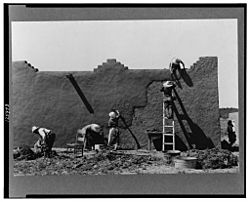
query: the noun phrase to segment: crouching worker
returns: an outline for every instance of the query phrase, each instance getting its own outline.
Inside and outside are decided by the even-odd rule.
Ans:
[[[173,94],[173,90],[175,87],[175,83],[172,81],[166,81],[165,83],[164,81],[162,88],[161,87],[161,92],[165,93],[164,94],[164,100],[163,100],[165,104],[165,109],[164,109],[166,117],[170,119],[173,118],[173,110],[172,106],[174,98]]]
[[[180,71],[184,69],[185,69],[185,65],[183,61],[177,58],[173,58],[170,64],[169,63],[169,68],[171,72],[171,74],[175,76],[175,79],[179,80],[181,77]]]
[[[41,128],[36,126],[33,126],[32,129],[32,133],[37,134],[39,137],[38,141],[35,143],[34,148],[35,153],[39,152],[40,150],[44,155],[44,157],[49,157],[50,159],[52,152],[52,148],[56,137],[55,133],[54,133],[50,130],[45,128]]]
[[[120,132],[118,126],[118,122],[120,115],[119,111],[117,110],[112,110],[109,114],[109,118],[108,125],[109,129],[108,140],[108,146],[114,145],[114,150],[117,150],[119,143],[119,138]]]
[[[82,136],[82,140],[84,145],[84,149],[88,148],[90,149],[94,149],[95,144],[103,144],[104,140],[104,138],[102,128],[100,125],[96,124],[90,124],[80,129],[76,132]]]

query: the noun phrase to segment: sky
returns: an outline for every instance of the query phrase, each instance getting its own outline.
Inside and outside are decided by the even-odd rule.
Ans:
[[[16,22],[12,22],[12,61],[26,60],[41,71],[90,71],[100,65],[108,59],[113,58],[125,65],[130,69],[158,69],[167,68],[172,58],[177,57],[183,60],[187,68],[203,56],[218,56],[218,63],[219,107],[234,107],[238,108],[238,64],[237,19],[210,19],[208,20],[146,20],[114,21],[82,21]]]

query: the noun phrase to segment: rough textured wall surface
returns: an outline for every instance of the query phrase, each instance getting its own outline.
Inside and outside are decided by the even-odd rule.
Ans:
[[[76,130],[90,123],[98,123],[105,127],[105,134],[107,137],[107,124],[109,111],[113,108],[118,108],[137,137],[141,145],[146,145],[147,139],[145,132],[146,129],[162,129],[162,96],[160,90],[162,81],[171,79],[170,73],[167,69],[151,70],[131,70],[115,60],[111,59],[99,66],[92,72],[38,72],[26,62],[22,61],[13,63],[12,77],[13,87],[13,95],[12,99],[13,111],[13,122],[14,146],[25,144],[31,145],[35,142],[37,137],[34,137],[31,132],[32,125],[36,125],[53,129],[57,136],[55,146],[62,147],[69,142],[73,142]],[[183,120],[185,126],[191,125],[192,129],[186,131],[177,124],[177,135],[181,143],[179,149],[187,149],[190,144],[196,144],[202,148],[208,144],[208,140],[215,145],[219,144],[220,140],[219,111],[217,67],[217,57],[207,57],[201,58],[188,71],[183,74],[184,79],[179,84],[181,88],[177,88],[177,96],[182,103],[175,101],[177,112],[180,116],[177,121],[181,123]],[[72,73],[75,79],[85,95],[94,110],[94,115],[89,113],[78,95],[66,76],[68,73]],[[133,139],[127,130],[122,130],[121,145],[127,148],[134,148],[135,144]],[[186,113],[181,112],[184,106]],[[120,126],[124,127],[121,121]],[[203,134],[198,136],[196,133]]]
[[[218,81],[217,65],[218,63],[217,58],[211,58],[207,57],[205,58],[201,58],[192,66],[188,75],[191,79],[192,87],[184,89],[184,83],[182,79],[181,85],[183,85],[183,90],[177,89],[177,95],[176,107],[179,114],[178,120],[183,119],[184,125],[188,125],[187,128],[186,138],[190,144],[187,146],[194,145],[199,149],[202,149],[206,147],[220,146],[220,133],[219,110]],[[183,136],[179,133],[182,140],[184,140]],[[179,120],[177,127],[181,125]]]

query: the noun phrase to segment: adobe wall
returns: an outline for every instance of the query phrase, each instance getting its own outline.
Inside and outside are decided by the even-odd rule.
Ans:
[[[23,61],[13,63],[12,73],[13,91],[12,101],[13,111],[13,128],[14,146],[18,146],[21,144],[33,145],[37,137],[32,136],[31,129],[32,125],[36,125],[53,129],[58,136],[54,146],[63,147],[67,143],[75,141],[74,140],[76,130],[90,123],[97,123],[105,126],[105,134],[107,137],[107,129],[108,113],[113,107],[118,108],[124,116],[128,124],[137,137],[141,145],[146,146],[147,140],[145,130],[154,128],[162,130],[162,96],[160,90],[162,81],[171,79],[170,73],[168,69],[148,70],[144,69],[140,70],[131,70],[115,60],[108,60],[93,71],[73,72],[39,72],[29,64]],[[181,88],[177,88],[177,95],[179,98],[179,103],[176,99],[176,113],[181,115],[184,121],[180,121],[180,117],[177,121],[193,129],[185,129],[177,124],[177,133],[179,144],[181,149],[187,149],[190,144],[196,144],[202,148],[206,145],[216,145],[220,143],[219,106],[218,92],[217,57],[205,57],[198,60],[184,76],[185,80],[180,82]],[[75,79],[85,95],[94,110],[94,114],[89,113],[71,84],[65,76],[70,73],[72,73]],[[121,145],[125,148],[134,148],[134,142],[128,131],[122,131]],[[183,106],[186,113],[183,113]],[[120,123],[121,128],[124,125]]]

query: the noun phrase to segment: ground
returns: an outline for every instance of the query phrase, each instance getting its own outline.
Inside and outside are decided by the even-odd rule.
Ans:
[[[222,169],[203,169],[175,168],[174,164],[169,162],[164,153],[156,151],[140,150],[120,150],[116,151],[108,150],[103,150],[99,152],[93,151],[84,151],[83,156],[81,156],[81,151],[75,155],[72,151],[60,148],[62,149],[55,149],[57,155],[52,158],[38,158],[34,160],[14,160],[14,176],[42,175],[85,175],[128,174],[162,174],[195,173],[232,173],[239,172],[239,166],[234,166],[230,168]]]

